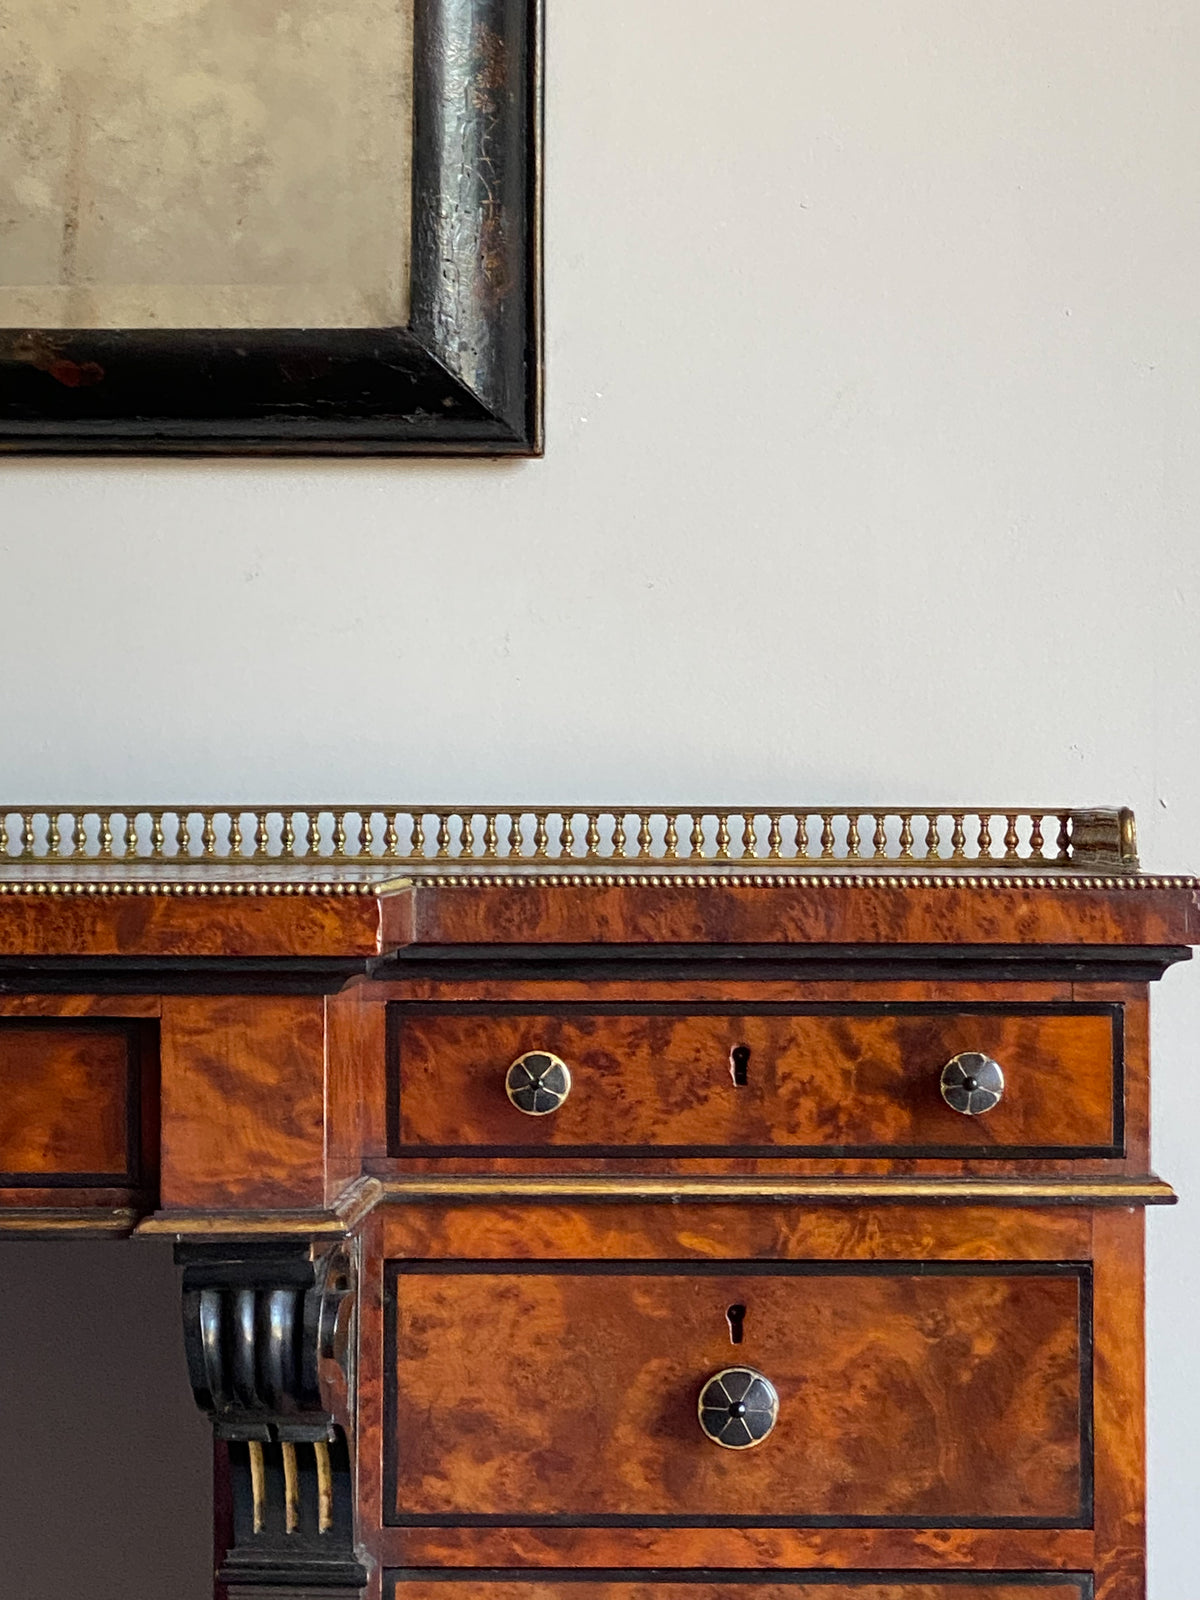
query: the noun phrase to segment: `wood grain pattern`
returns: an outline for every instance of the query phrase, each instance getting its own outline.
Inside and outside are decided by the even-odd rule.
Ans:
[[[618,1561],[627,1567],[676,1569],[733,1567],[766,1570],[791,1568],[990,1571],[1091,1572],[1095,1545],[1092,1530],[845,1528],[671,1528],[663,1529],[439,1527],[435,1528],[385,1528],[369,1535],[373,1553],[384,1567],[451,1567],[596,1568]]]
[[[90,956],[203,957],[274,957],[371,956],[377,950],[378,906],[373,895],[241,895],[204,892],[189,896],[102,894],[10,895],[0,898],[0,956],[85,958]]]
[[[561,884],[505,890],[484,886],[440,887],[422,884],[382,898],[381,941],[385,950],[404,944],[438,946],[652,944],[704,945],[814,943],[1002,945],[1182,945],[1200,939],[1200,909],[1192,889],[1105,888],[992,886],[990,879],[925,888],[917,877],[909,884],[841,884],[814,880],[775,887],[609,887]]]
[[[1094,1220],[1095,1282],[1096,1301],[1094,1338],[1096,1383],[1095,1518],[1097,1549],[1095,1562],[1096,1600],[1143,1600],[1146,1584],[1145,1464],[1146,1448],[1144,1315],[1144,1218],[1139,1211],[1098,1214]]]
[[[371,1217],[366,1233],[368,1253],[377,1262],[390,1258],[466,1260],[603,1260],[607,1258],[654,1260],[910,1260],[920,1258],[989,1261],[1085,1260],[1090,1256],[1092,1219],[1086,1210],[932,1206],[752,1207],[731,1203],[701,1205],[491,1206],[455,1205],[384,1206]]]
[[[321,998],[220,997],[165,997],[162,1015],[162,1202],[164,1207],[246,1209],[320,1207],[324,1197],[324,1010]]]
[[[657,1013],[597,1013],[561,1005],[540,1013],[510,1006],[476,1013],[396,1007],[391,1068],[397,1079],[398,1118],[392,1154],[436,1146],[459,1152],[551,1154],[560,1148],[598,1146],[597,1154],[717,1150],[757,1154],[792,1147],[826,1147],[831,1155],[880,1146],[927,1151],[1114,1146],[1114,1030],[1111,1015],[901,1009],[881,1016],[846,1004],[839,1015],[689,1014],[687,1007],[659,1007]],[[574,1083],[566,1102],[550,1116],[527,1117],[509,1103],[503,1086],[508,1065],[527,1050],[549,1050],[568,1062]],[[1003,1099],[983,1117],[960,1116],[944,1103],[938,1085],[943,1065],[961,1051],[980,1051],[999,1060],[1007,1078]],[[748,1051],[745,1086],[735,1087],[730,1058],[735,1047]]]
[[[326,1059],[325,1119],[327,1201],[334,1201],[362,1172],[364,1158],[378,1157],[386,1152],[386,1008],[373,997],[370,985],[360,981],[325,1001]]]
[[[834,1274],[818,1265],[798,1275],[738,1273],[696,1276],[687,1265],[618,1275],[607,1262],[588,1275],[565,1264],[549,1272],[443,1269],[414,1273],[402,1263],[395,1287],[394,1409],[390,1421],[397,1458],[394,1515],[482,1515],[510,1521],[734,1517],[751,1523],[778,1518],[1079,1521],[1085,1489],[1080,1437],[1081,1290],[1075,1274],[1032,1275],[1015,1267],[940,1276],[934,1267]],[[753,1452],[724,1452],[703,1438],[696,1419],[697,1392],[711,1372],[742,1361],[765,1371],[780,1393],[780,1419],[772,1436]],[[744,1342],[733,1348],[725,1312],[734,1303],[747,1307]]]
[[[21,1178],[53,1182],[73,1181],[77,1187],[136,1184],[140,1157],[136,1100],[139,1094],[141,1033],[138,1022],[0,1021],[0,1186]]]
[[[848,1582],[844,1576],[812,1576],[768,1582],[738,1582],[734,1573],[717,1583],[664,1581],[651,1575],[619,1581],[563,1581],[549,1574],[533,1578],[515,1579],[493,1574],[485,1581],[474,1575],[459,1585],[392,1574],[385,1576],[384,1593],[388,1600],[512,1600],[727,1600],[731,1595],[743,1600],[862,1600],[1086,1600],[1087,1591],[1082,1580],[1066,1577],[1050,1582],[996,1576],[994,1582],[966,1583],[950,1578],[913,1582],[908,1577],[897,1583],[870,1578]]]

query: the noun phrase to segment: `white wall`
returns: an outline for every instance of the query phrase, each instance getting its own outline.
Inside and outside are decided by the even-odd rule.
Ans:
[[[1200,243],[1200,11],[1178,0],[549,0],[549,456],[541,463],[0,464],[0,681],[5,685],[5,799],[362,798],[778,799],[1134,804],[1150,865],[1200,869],[1200,637],[1197,254]],[[1182,969],[1162,986],[1156,1035],[1158,1166],[1185,1191],[1183,1208],[1151,1216],[1152,1600],[1191,1593],[1200,1405],[1191,1357],[1200,1307],[1196,1230],[1200,971]]]

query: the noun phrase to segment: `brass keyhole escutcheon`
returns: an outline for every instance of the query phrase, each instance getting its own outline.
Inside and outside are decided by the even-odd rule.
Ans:
[[[753,1448],[763,1442],[774,1428],[778,1417],[779,1401],[775,1388],[761,1372],[747,1367],[728,1367],[708,1377],[701,1390],[698,1401],[698,1415],[701,1428],[707,1438],[723,1448],[737,1450]]]
[[[980,1052],[963,1052],[953,1057],[942,1070],[940,1082],[941,1094],[947,1105],[960,1114],[974,1116],[985,1114],[999,1104],[1004,1092],[1005,1084],[1003,1071],[995,1060]]]
[[[571,1091],[571,1073],[565,1062],[550,1052],[534,1050],[520,1055],[508,1069],[505,1086],[509,1101],[522,1113],[533,1116],[544,1116],[557,1111]]]

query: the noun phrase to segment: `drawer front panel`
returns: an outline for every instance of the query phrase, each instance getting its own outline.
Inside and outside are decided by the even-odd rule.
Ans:
[[[616,1526],[832,1526],[1063,1527],[1088,1525],[1091,1498],[1090,1275],[1084,1264],[920,1262],[391,1262],[386,1265],[385,1452],[387,1518],[395,1525]],[[712,1373],[738,1364],[760,1370],[779,1393],[778,1424],[757,1449],[722,1449],[700,1431],[699,1390]]]
[[[133,1186],[139,1183],[141,1063],[145,1024],[136,1021],[6,1020],[0,1020],[0,1187],[86,1187]]]
[[[409,1573],[391,1572],[384,1575],[385,1600],[456,1600],[456,1592],[473,1600],[619,1600],[767,1600],[1091,1600],[1093,1587],[1090,1575],[989,1573],[940,1579],[931,1575],[864,1573],[752,1573],[736,1569],[725,1573],[707,1572],[692,1579],[681,1574],[586,1572],[529,1575],[495,1571]]]
[[[390,1009],[390,1152],[395,1156],[692,1156],[709,1152],[746,1156],[924,1155],[945,1157],[1120,1156],[1123,1142],[1122,1012],[1120,1006],[894,1004],[725,1009],[660,1005],[642,1008],[563,1005],[536,1012],[522,1007],[396,1004]],[[568,1064],[570,1091],[552,1115],[526,1115],[508,1100],[505,1075],[515,1059],[530,1051],[550,1052]],[[941,1093],[941,1069],[962,1052],[980,1052],[1000,1063],[1006,1081],[999,1103],[982,1115],[964,1115],[948,1106]]]

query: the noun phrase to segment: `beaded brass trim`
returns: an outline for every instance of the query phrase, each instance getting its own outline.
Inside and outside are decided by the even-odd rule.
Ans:
[[[657,874],[544,873],[536,874],[487,873],[414,875],[399,879],[387,877],[364,881],[159,881],[49,880],[45,877],[0,881],[0,896],[100,897],[371,897],[412,887],[447,889],[632,888],[796,888],[975,889],[1089,891],[1200,891],[1200,879],[1191,876],[1129,875],[1118,877],[1055,873],[992,876],[903,873],[802,873],[794,870],[788,873],[719,875],[699,873]]]
[[[230,872],[288,870],[298,865],[327,869],[442,866],[446,863],[550,871],[667,865],[782,871],[844,863],[863,871],[929,866],[941,871],[1026,869],[1137,871],[1136,825],[1128,809],[905,807],[603,807],[562,804],[549,806],[211,805],[183,803],[169,806],[0,805],[0,866],[35,865],[49,873],[110,870],[116,866],[158,866]]]

